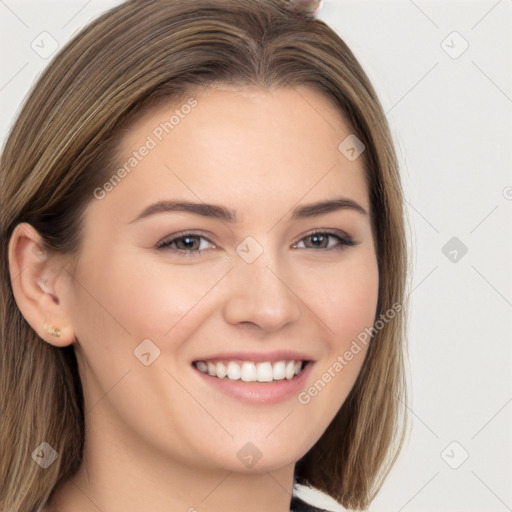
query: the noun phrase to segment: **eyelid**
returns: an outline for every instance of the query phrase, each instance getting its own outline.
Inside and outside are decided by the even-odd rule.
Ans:
[[[165,237],[154,245],[157,250],[161,248],[166,249],[165,244],[169,243],[169,244],[187,236],[195,236],[206,239],[210,243],[215,246],[216,244],[210,239],[211,235],[201,231],[195,231],[193,230],[189,231],[184,231],[175,233],[171,235]],[[175,252],[182,253],[195,253],[200,252],[197,250],[191,251],[187,251],[181,250],[176,249]]]
[[[359,245],[353,241],[352,237],[345,232],[341,230],[337,229],[321,228],[316,228],[310,231],[309,231],[304,234],[293,244],[294,246],[305,238],[317,234],[322,234],[335,236],[340,238],[347,246]]]
[[[315,234],[319,234],[336,237],[340,239],[340,243],[334,247],[330,248],[322,248],[318,249],[310,248],[305,248],[320,251],[333,251],[343,249],[343,248],[358,245],[347,233],[338,229],[320,228],[316,228],[301,235],[299,239],[291,245],[294,247],[305,239]],[[155,249],[168,249],[166,246],[171,244],[182,238],[189,236],[194,237],[204,238],[211,244],[215,246],[217,245],[209,239],[211,235],[204,232],[191,230],[175,233],[164,238],[155,244]],[[207,250],[194,249],[189,251],[181,249],[169,249],[176,254],[188,255],[199,255]]]

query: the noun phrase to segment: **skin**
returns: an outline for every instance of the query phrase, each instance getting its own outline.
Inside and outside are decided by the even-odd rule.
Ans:
[[[125,512],[181,510],[227,511],[232,510],[288,512],[296,462],[320,438],[349,393],[365,359],[366,346],[305,406],[295,396],[277,404],[253,405],[228,396],[206,384],[190,362],[219,351],[256,351],[290,349],[307,353],[315,362],[303,390],[308,389],[349,347],[359,333],[373,324],[378,295],[378,272],[362,158],[350,162],[337,147],[352,132],[324,95],[304,87],[266,90],[217,86],[193,95],[199,104],[103,199],[92,199],[85,212],[83,245],[78,257],[57,254],[44,260],[33,247],[41,241],[37,232],[28,224],[17,225],[10,242],[9,257],[14,293],[21,312],[44,341],[58,347],[74,344],[85,395],[86,425],[85,458],[77,474],[58,487],[51,505],[62,512]],[[145,207],[161,199],[177,199],[219,204],[236,210],[240,222],[235,224],[190,213],[160,213],[132,222]],[[150,112],[134,126],[120,147],[121,165],[180,104]],[[340,197],[350,198],[368,211],[367,215],[345,208],[308,219],[290,220],[292,207]],[[201,231],[191,244],[180,243],[173,249],[202,248],[196,255],[177,254],[170,248],[154,249],[158,241],[184,230]],[[161,350],[152,364],[145,367],[132,351],[147,337]],[[264,250],[250,265],[237,254],[236,247],[250,235]],[[357,244],[346,247],[334,236],[316,242],[307,234],[313,229],[340,230]],[[251,469],[242,464],[236,454],[249,441],[263,454]],[[44,322],[62,328],[60,339],[44,331]]]

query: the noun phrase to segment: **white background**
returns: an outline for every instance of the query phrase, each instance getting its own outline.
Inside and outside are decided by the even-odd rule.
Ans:
[[[318,17],[333,27],[346,41],[371,78],[390,121],[400,160],[408,211],[412,264],[411,306],[409,338],[411,400],[408,405],[413,422],[411,434],[397,463],[371,507],[371,512],[456,511],[512,511],[512,335],[512,216],[512,0],[472,1],[388,0],[370,1],[325,0]],[[52,58],[42,59],[30,46],[44,30],[62,47],[77,31],[103,11],[121,2],[98,0],[34,1],[0,0],[1,73],[0,78],[0,137],[3,142],[29,88]],[[442,248],[455,236],[456,245]],[[456,469],[449,467],[459,465],[466,451],[468,458]],[[462,256],[461,243],[468,249]]]

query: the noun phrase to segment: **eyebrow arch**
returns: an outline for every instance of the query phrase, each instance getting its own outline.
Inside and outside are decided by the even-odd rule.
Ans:
[[[219,205],[203,203],[196,203],[185,201],[168,201],[164,200],[155,203],[144,209],[130,224],[142,219],[158,213],[169,212],[186,212],[217,219],[231,223],[237,223],[237,215],[235,210],[226,208]],[[309,218],[329,213],[335,211],[346,209],[356,211],[364,215],[367,215],[367,210],[356,202],[347,198],[335,198],[337,199],[328,200],[296,207],[292,212],[292,219],[296,219]]]

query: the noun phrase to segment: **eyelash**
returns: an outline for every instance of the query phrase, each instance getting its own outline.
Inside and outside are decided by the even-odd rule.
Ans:
[[[170,247],[174,242],[187,237],[195,237],[204,238],[214,245],[209,239],[202,234],[193,232],[183,232],[164,239],[159,242],[155,245],[155,249],[168,250],[182,256],[198,256],[204,250],[196,249],[188,251],[181,249],[171,249]],[[338,239],[340,243],[334,247],[328,248],[320,248],[320,250],[327,251],[337,251],[342,250],[347,246],[353,246],[357,245],[349,237],[345,236],[342,232],[329,230],[316,230],[307,234],[296,243],[298,243],[306,239],[315,235],[327,235]],[[317,249],[306,247],[306,249],[311,249],[315,250]]]

